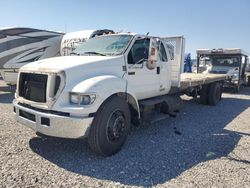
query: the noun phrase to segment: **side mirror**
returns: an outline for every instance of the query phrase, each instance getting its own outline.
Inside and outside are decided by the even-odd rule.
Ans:
[[[158,49],[151,44],[149,56],[149,58],[146,64],[146,67],[151,70],[156,68],[158,56]]]

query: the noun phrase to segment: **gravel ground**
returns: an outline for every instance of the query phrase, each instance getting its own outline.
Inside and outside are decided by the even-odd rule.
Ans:
[[[194,100],[188,97],[184,97],[184,107],[176,118],[169,118],[151,125],[146,125],[132,130],[127,142],[122,150],[114,156],[106,158],[98,156],[91,152],[85,140],[77,140],[39,137],[30,129],[20,124],[16,123],[12,115],[12,103],[13,95],[0,79],[0,187],[121,187],[138,186],[149,187],[153,186],[160,187],[250,187],[250,88],[245,88],[238,94],[223,93],[223,100],[215,107],[200,105]]]

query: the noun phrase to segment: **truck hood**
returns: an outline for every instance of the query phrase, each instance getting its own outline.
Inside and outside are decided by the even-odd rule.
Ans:
[[[108,63],[109,64],[115,61],[120,61],[118,60],[124,56],[121,56],[94,56],[60,56],[62,57],[57,57],[45,59],[38,61],[33,62],[23,66],[20,70],[23,71],[47,72],[57,72],[84,67],[86,68],[95,66],[96,68],[96,64],[104,65]]]
[[[238,67],[221,66],[220,66],[214,66],[209,69],[208,70],[209,73],[213,73],[224,74],[232,75],[238,72],[239,72],[239,71]]]

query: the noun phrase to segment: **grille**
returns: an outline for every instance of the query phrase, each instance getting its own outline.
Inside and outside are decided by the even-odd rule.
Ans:
[[[61,81],[61,80],[60,76],[56,76],[55,84],[54,91],[54,97],[58,91]]]
[[[210,73],[219,74],[226,74],[228,72],[226,71],[221,71],[211,70]]]
[[[40,102],[45,103],[46,101],[46,91],[48,75],[31,73],[20,73],[19,84],[19,96],[20,96],[28,100],[36,102]]]

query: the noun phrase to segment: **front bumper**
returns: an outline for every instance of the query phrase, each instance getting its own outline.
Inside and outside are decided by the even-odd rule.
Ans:
[[[230,88],[234,88],[238,86],[239,82],[238,80],[226,80],[228,81],[224,81],[223,86],[224,87]]]
[[[19,105],[15,99],[13,103],[15,111],[15,117],[17,121],[18,122],[32,129],[36,132],[42,133],[42,134],[50,136],[66,138],[76,138],[87,137],[88,135],[89,129],[93,120],[93,117],[70,117],[41,112]]]

